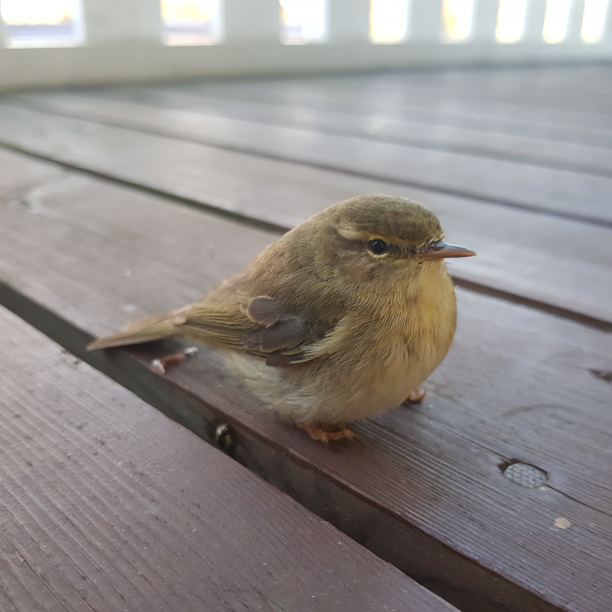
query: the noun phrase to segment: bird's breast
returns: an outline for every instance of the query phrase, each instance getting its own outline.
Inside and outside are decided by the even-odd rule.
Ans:
[[[387,408],[399,405],[415,387],[422,383],[435,369],[445,357],[452,343],[456,326],[456,303],[453,284],[444,266],[433,266],[428,270],[424,271],[417,290],[410,295],[404,295],[400,303],[396,304],[380,322],[377,332],[377,343],[385,356],[378,373],[380,380],[376,401]]]

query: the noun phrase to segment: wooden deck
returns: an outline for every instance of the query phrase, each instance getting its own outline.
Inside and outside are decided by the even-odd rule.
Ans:
[[[0,303],[19,317],[0,310],[0,344],[3,556],[0,560],[1,610],[239,610],[441,610],[456,607],[467,612],[610,612],[612,599],[612,66],[601,66],[427,71],[292,80],[211,82],[186,85],[54,91],[2,96],[0,107]],[[83,348],[91,337],[116,330],[128,319],[169,310],[195,300],[246,263],[285,230],[334,202],[372,191],[408,196],[429,205],[439,216],[450,240],[477,250],[479,256],[450,266],[458,288],[459,326],[451,354],[426,383],[429,395],[419,408],[402,407],[356,426],[358,441],[322,446],[292,427],[273,421],[243,387],[227,375],[219,357],[203,346],[195,356],[162,376],[150,362],[175,350],[179,341],[87,354]],[[229,457],[162,417],[154,407],[224,451]],[[219,425],[226,425],[232,441],[214,435]]]

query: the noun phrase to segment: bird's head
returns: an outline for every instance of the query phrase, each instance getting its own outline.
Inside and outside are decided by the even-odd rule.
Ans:
[[[388,282],[395,283],[416,278],[423,270],[433,266],[440,266],[445,258],[474,256],[474,252],[466,248],[450,245],[443,241],[444,235],[437,217],[427,208],[415,202],[403,198],[380,195],[369,195],[356,197],[339,203],[312,217],[313,229],[309,232],[320,241],[315,250],[316,256],[320,263],[329,263],[327,270],[335,276],[350,277],[361,283],[371,282],[382,287]]]
[[[302,308],[307,304],[316,304],[319,311],[365,300],[370,303],[387,299],[392,293],[401,296],[417,292],[424,272],[444,268],[444,259],[450,257],[465,257],[475,255],[474,251],[442,242],[444,236],[437,217],[427,208],[415,202],[403,198],[380,195],[357,196],[334,205],[315,215],[292,230],[271,246],[254,261],[250,272],[254,292],[280,298],[285,303],[294,303]]]

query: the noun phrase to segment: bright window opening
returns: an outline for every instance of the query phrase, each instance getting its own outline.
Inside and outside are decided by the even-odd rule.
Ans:
[[[547,0],[543,31],[543,37],[544,41],[551,44],[555,44],[563,41],[567,33],[568,22],[571,8],[572,0]]]
[[[501,43],[514,43],[518,41],[522,38],[524,32],[527,4],[527,0],[500,0],[499,4],[496,29],[495,34],[497,41]]]
[[[163,40],[166,45],[210,45],[218,42],[220,35],[220,0],[161,0],[161,9],[163,24]]]
[[[72,46],[80,44],[83,38],[81,23],[80,0],[0,0],[0,10],[5,26],[7,47],[33,47]]]
[[[304,44],[323,41],[326,33],[326,0],[280,0],[281,10],[281,41],[286,44]]]
[[[468,39],[472,30],[474,6],[474,0],[444,0],[442,9],[443,25],[446,40],[449,42],[462,42]]]
[[[409,0],[370,0],[370,39],[376,43],[396,43],[405,39],[408,31]]]
[[[594,43],[600,40],[605,26],[607,11],[611,9],[609,0],[585,0],[585,6],[581,31],[581,37],[584,42],[589,43]]]

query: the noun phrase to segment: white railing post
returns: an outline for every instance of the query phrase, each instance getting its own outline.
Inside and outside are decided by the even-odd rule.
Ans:
[[[519,42],[539,43],[543,43],[543,31],[547,0],[528,0],[525,18],[525,23],[523,36]]]
[[[442,32],[442,0],[412,0],[410,9],[411,13],[409,22],[410,26],[408,42],[423,43],[440,43]]]
[[[0,48],[6,46],[6,31],[3,20],[1,14],[0,15]]]
[[[472,33],[470,39],[475,42],[482,42],[490,43],[495,41],[495,35],[497,23],[497,18],[499,7],[499,0],[476,0],[474,10]]]
[[[224,43],[237,44],[280,43],[280,5],[279,0],[223,0],[222,39]]]
[[[145,43],[162,44],[162,30],[160,4],[159,0],[82,0],[82,4],[85,35],[85,44],[90,45],[104,45],[122,43]]]
[[[581,42],[581,33],[585,4],[584,0],[573,0],[568,19],[567,30],[566,36],[563,42]]]
[[[604,44],[608,44],[612,45],[612,1],[608,3],[605,19],[604,25],[601,38],[599,42]]]
[[[326,33],[326,42],[333,44],[358,43],[369,41],[370,23],[370,4],[369,0],[328,0],[328,13]]]

